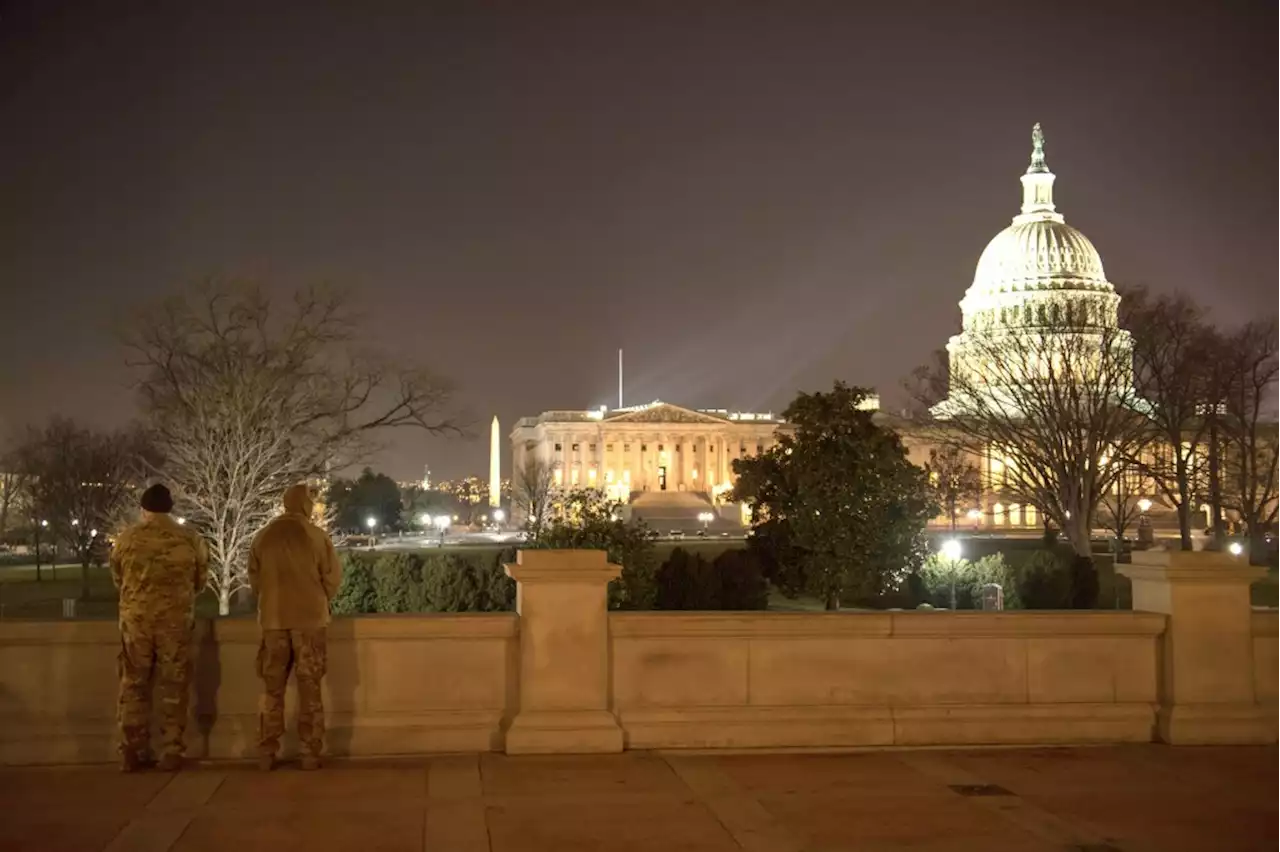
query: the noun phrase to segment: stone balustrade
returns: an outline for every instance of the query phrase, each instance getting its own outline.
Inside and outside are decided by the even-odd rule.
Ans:
[[[638,613],[606,611],[606,586],[618,571],[598,551],[523,551],[508,572],[518,581],[517,613],[374,616],[336,619],[329,632],[329,671],[325,685],[329,751],[340,756],[503,750],[513,753],[613,752],[626,748],[751,748],[1125,742],[1275,742],[1277,710],[1277,613],[1250,609],[1247,586],[1256,574],[1225,555],[1146,553],[1121,570],[1132,579],[1136,612],[1058,612]],[[92,762],[112,760],[118,635],[114,622],[0,622],[0,764]],[[195,635],[189,755],[218,758],[250,756],[257,729],[256,625],[247,619],[200,622]]]

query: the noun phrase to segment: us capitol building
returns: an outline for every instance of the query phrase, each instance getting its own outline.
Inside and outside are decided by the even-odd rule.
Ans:
[[[550,411],[520,420],[511,434],[514,471],[536,458],[553,470],[554,482],[563,487],[598,487],[614,498],[630,503],[651,494],[686,494],[708,508],[733,486],[732,460],[760,453],[773,445],[786,424],[775,415],[686,408],[661,401],[646,405],[614,410]],[[1081,232],[1066,224],[1053,199],[1054,175],[1046,165],[1043,134],[1038,123],[1034,129],[1031,164],[1022,176],[1022,207],[1010,224],[989,242],[979,259],[972,284],[960,302],[963,329],[947,345],[951,371],[980,371],[969,345],[973,334],[1017,333],[1022,329],[1059,326],[1064,312],[1081,319],[1061,334],[1103,334],[1128,347],[1128,333],[1115,334],[1119,296],[1107,279],[1099,252]],[[989,492],[963,522],[967,525],[1035,527],[1042,521],[1034,507],[1001,503],[1000,488],[1008,462],[991,452],[977,460]],[[905,421],[880,412],[876,418],[902,433],[913,463],[928,461],[930,445],[913,434]],[[954,397],[938,403],[933,412],[941,419],[962,408]],[[738,513],[720,512],[726,519]]]

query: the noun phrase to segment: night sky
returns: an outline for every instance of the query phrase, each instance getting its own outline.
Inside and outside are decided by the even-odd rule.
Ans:
[[[404,361],[427,364],[455,378],[477,420],[478,441],[452,443],[403,432],[375,462],[398,478],[487,472],[488,417],[499,415],[505,437],[517,416],[616,403],[616,349],[626,349],[628,404],[660,398],[689,406],[779,410],[799,390],[817,390],[837,379],[878,387],[892,405],[901,378],[959,328],[958,306],[983,247],[1017,212],[1033,122],[1043,122],[1059,211],[1098,246],[1111,281],[1193,293],[1231,323],[1277,308],[1277,24],[1275,3],[692,3],[464,4],[315,2],[0,4],[0,277],[6,298],[0,348],[0,423],[6,430],[57,412],[108,427],[128,422],[136,408],[110,322],[119,312],[213,274],[257,277],[282,291],[319,280],[351,286],[368,312],[372,334]]]

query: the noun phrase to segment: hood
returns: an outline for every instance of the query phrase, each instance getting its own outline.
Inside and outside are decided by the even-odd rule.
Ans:
[[[297,484],[287,489],[283,496],[283,506],[287,512],[299,514],[310,517],[313,507],[313,502],[310,496],[308,487],[304,484]]]

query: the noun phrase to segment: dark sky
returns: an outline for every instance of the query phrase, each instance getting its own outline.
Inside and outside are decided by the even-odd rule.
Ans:
[[[1103,2],[684,3],[468,4],[312,2],[74,3],[42,1],[0,6],[0,275],[6,298],[0,348],[0,412],[6,428],[56,412],[111,426],[134,417],[134,401],[109,322],[114,313],[212,274],[256,276],[283,290],[318,280],[351,286],[367,308],[374,336],[401,360],[428,364],[454,377],[478,420],[480,440],[453,444],[404,433],[377,461],[396,477],[485,473],[489,416],[500,416],[505,436],[516,416],[616,402],[616,349],[626,349],[628,403],[660,398],[696,407],[781,408],[794,393],[843,379],[895,393],[900,379],[958,329],[960,300],[984,245],[1017,211],[1033,121],[1044,123],[1059,209],[1099,247],[1111,281],[1193,292],[1229,323],[1277,308],[1277,24],[1275,3]]]

